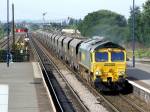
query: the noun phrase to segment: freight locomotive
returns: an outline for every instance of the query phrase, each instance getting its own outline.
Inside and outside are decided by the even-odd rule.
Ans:
[[[37,34],[38,40],[40,41],[49,48],[59,57],[63,60],[73,68],[78,71],[81,76],[91,84],[94,85],[103,91],[107,91],[113,88],[113,89],[120,90],[127,89],[129,86],[131,89],[131,86],[126,79],[127,75],[126,74],[126,49],[121,46],[110,41],[106,41],[105,39],[96,39],[76,38],[69,37],[59,34],[42,32],[38,31]]]

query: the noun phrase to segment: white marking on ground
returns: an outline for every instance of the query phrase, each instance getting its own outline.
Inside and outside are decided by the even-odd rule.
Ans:
[[[136,87],[150,94],[150,90],[136,83],[132,81],[127,80],[130,82],[128,83],[130,83]]]
[[[41,78],[41,76],[42,72],[41,72],[39,63],[37,62],[32,62],[33,70],[35,79],[36,78]]]
[[[0,112],[8,112],[8,88],[9,90],[8,86],[9,85],[0,85]]]
[[[39,63],[37,62],[32,62],[33,69],[34,73],[34,77],[37,78],[42,78],[44,85],[44,86],[46,89],[49,99],[50,103],[52,106],[53,112],[56,112],[56,107],[55,109],[54,103],[52,99],[51,94],[50,95],[49,90],[44,79],[42,71]],[[1,112],[1,111],[0,110],[0,112]]]

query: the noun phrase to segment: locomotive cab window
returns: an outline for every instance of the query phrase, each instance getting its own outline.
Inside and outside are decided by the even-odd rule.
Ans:
[[[111,61],[113,62],[124,61],[124,52],[111,52]]]
[[[98,62],[107,62],[108,60],[108,53],[106,52],[96,52],[95,55],[95,61]]]

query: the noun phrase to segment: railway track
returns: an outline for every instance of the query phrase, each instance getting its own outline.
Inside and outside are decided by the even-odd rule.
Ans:
[[[7,46],[7,39],[4,39],[4,40],[0,42],[0,49],[6,50]],[[10,49],[13,42],[13,39],[11,37],[9,41],[10,47]],[[16,43],[18,41],[18,37],[17,39]]]
[[[103,102],[103,101],[107,103],[112,109],[113,111],[118,112],[149,112],[150,110],[150,108],[145,102],[138,98],[132,93],[128,94],[129,95],[125,95],[118,93],[103,94],[102,95],[100,91],[95,89],[94,87],[89,84],[87,84],[87,82],[80,77],[75,71],[73,71],[76,76],[79,77],[79,78],[88,89],[89,87],[89,89],[94,95],[98,97],[98,101]],[[71,70],[68,65],[66,66]]]
[[[133,102],[126,96],[118,94],[119,95],[113,95],[115,96],[111,95],[105,96],[107,95],[103,96],[110,102],[117,108],[119,108],[117,109],[121,112],[147,112],[145,110],[138,105]]]
[[[81,76],[80,79],[87,88],[89,88],[89,89],[95,96],[99,97],[98,101],[103,102],[103,101],[107,102],[107,104],[111,107],[113,111],[118,112],[149,112],[150,110],[150,109],[143,100],[142,102],[141,99],[137,98],[133,93],[127,94],[129,95],[125,95],[118,93],[102,94],[101,93],[99,90],[97,90],[92,86],[88,84],[87,83],[85,80],[81,79]],[[78,73],[75,73],[77,77],[80,77],[76,74]]]
[[[96,92],[94,94],[97,94],[96,96],[100,103],[104,106],[109,110],[113,112],[119,112],[116,108],[103,97],[104,98],[101,98],[99,92],[98,95],[96,91],[95,91],[96,90],[92,88],[92,90]],[[61,63],[59,59],[58,61],[57,57],[56,60],[53,56],[49,55],[49,56],[53,62],[53,64],[54,62],[56,66],[57,64],[57,68],[60,70],[61,69],[67,69],[69,70],[68,73],[71,72],[70,74],[75,74],[75,72],[71,70],[68,69],[68,67],[67,68],[65,63]],[[87,86],[87,85],[86,84],[86,86]],[[81,110],[80,109],[80,111],[81,111]]]
[[[4,48],[7,44],[7,39],[5,39],[1,41],[0,44],[0,49],[4,49]]]
[[[83,112],[88,112],[88,110],[84,104],[81,101],[70,85],[67,81],[63,76],[55,64],[55,63],[52,62],[45,52],[40,46],[37,42],[32,40],[33,41],[30,41],[32,45],[36,51],[40,61],[40,63],[43,69],[44,73],[44,78],[49,89],[50,93],[51,94],[56,108],[58,112],[72,112],[76,111]]]
[[[6,50],[7,46],[7,38],[6,38],[0,41],[0,49]],[[10,36],[9,44],[10,42],[10,49],[13,42],[13,39],[11,37],[13,36]],[[22,38],[21,38],[17,36],[16,37],[16,42],[15,43],[19,42]]]
[[[108,95],[100,94],[97,89],[96,91],[91,85],[87,84],[87,82],[80,77],[77,72],[73,71],[69,66],[64,63],[60,62],[60,61],[56,56],[52,56],[52,53],[50,57],[50,54],[49,56],[55,65],[57,65],[58,68],[61,68],[66,69],[67,68],[71,74],[77,75],[76,76],[90,91],[96,96],[98,101],[107,108],[109,108],[108,110],[116,112],[149,112],[145,109],[143,108],[138,104],[136,104],[132,101],[134,100],[130,100],[130,96],[133,96],[133,94],[125,95],[120,94],[114,95]],[[45,48],[47,47],[43,45]],[[48,47],[47,50],[49,50]]]

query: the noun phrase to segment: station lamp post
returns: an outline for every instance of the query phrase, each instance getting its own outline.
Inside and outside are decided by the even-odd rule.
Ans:
[[[10,28],[9,25],[10,27],[9,22],[9,0],[7,0],[7,67],[9,67],[9,62],[10,56],[10,52],[9,39]]]
[[[44,12],[43,14],[42,12],[43,18],[43,28],[44,30],[45,20],[45,16],[47,13],[48,12]]]
[[[132,59],[133,63],[133,67],[135,67],[135,0],[133,0],[133,5],[132,18],[132,51],[133,49],[132,56],[133,56]]]
[[[12,4],[12,35],[13,39],[13,43],[12,47],[13,45],[13,49],[14,51],[15,41],[15,28],[14,15],[14,4]]]

